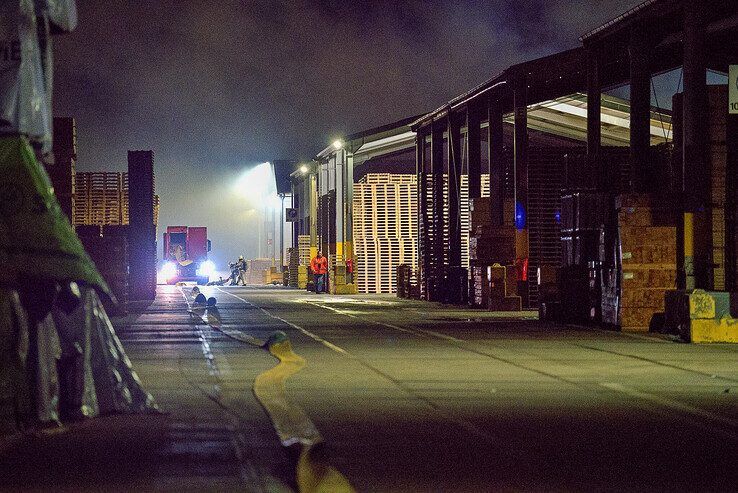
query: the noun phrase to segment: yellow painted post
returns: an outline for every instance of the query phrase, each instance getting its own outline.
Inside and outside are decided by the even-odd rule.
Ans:
[[[685,212],[684,215],[684,267],[686,279],[685,284],[685,288],[688,290],[693,290],[696,286],[695,282],[694,259],[694,214],[691,212]]]

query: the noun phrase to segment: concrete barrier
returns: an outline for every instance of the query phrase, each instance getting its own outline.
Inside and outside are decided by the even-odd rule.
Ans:
[[[665,324],[667,328],[676,329],[685,341],[695,343],[738,343],[738,320],[735,316],[735,310],[738,303],[738,294],[734,293],[697,290],[689,291],[675,290],[665,293]]]

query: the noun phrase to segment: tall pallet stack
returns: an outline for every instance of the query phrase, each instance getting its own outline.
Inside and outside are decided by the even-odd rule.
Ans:
[[[676,288],[677,265],[676,252],[677,237],[676,216],[673,209],[646,195],[620,195],[616,203],[618,218],[622,263],[621,279],[620,326],[625,331],[647,332],[655,314],[664,313],[665,292]]]
[[[297,254],[298,258],[297,277],[297,288],[306,290],[309,278],[309,267],[311,259],[310,242],[310,235],[298,235],[298,250]]]
[[[357,259],[356,280],[358,291],[362,293],[393,293],[396,289],[396,269],[400,264],[409,264],[413,269],[417,267],[417,197],[416,176],[408,174],[368,174],[354,185],[353,219],[354,223],[354,247]]]
[[[298,288],[299,251],[298,248],[292,247],[287,247],[288,271],[288,278],[287,285],[290,287]]]
[[[298,257],[299,265],[305,266],[309,265],[311,260],[310,243],[310,235],[298,235]]]

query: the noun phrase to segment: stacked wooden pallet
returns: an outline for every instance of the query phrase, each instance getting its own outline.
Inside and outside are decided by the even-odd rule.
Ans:
[[[354,185],[353,219],[354,245],[357,262],[355,277],[358,291],[362,293],[392,293],[396,291],[397,276],[396,269],[401,264],[408,264],[414,269],[417,265],[417,197],[416,176],[408,174],[368,174]]]
[[[413,239],[387,238],[354,238],[354,245],[358,266],[358,271],[355,277],[359,293],[395,293],[397,281],[396,274],[397,267],[402,264],[408,264],[412,269],[416,268],[417,241]]]
[[[298,248],[293,247],[289,247],[285,250],[287,251],[288,271],[288,278],[287,285],[291,287],[298,288],[298,278],[299,256],[299,252]]]
[[[81,225],[119,225],[124,224],[123,209],[123,189],[122,174],[115,172],[75,173],[75,190],[76,196],[75,200],[74,223]]]
[[[72,220],[74,225],[129,225],[128,178],[128,172],[76,172],[75,177],[75,206]],[[154,195],[154,224],[158,224],[159,210],[160,206],[159,195]]]
[[[676,289],[676,217],[671,209],[658,207],[647,195],[623,195],[618,198],[617,205],[622,261],[620,310],[620,324],[623,330],[632,331],[647,331],[654,315],[664,311],[664,299],[665,291]]]

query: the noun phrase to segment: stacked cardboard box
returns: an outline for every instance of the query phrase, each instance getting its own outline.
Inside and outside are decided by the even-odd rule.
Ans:
[[[521,297],[517,295],[517,269],[513,266],[503,266],[498,263],[488,267],[489,291],[489,297],[488,308],[492,311],[520,311],[522,308],[522,302]]]
[[[260,259],[247,260],[246,284],[253,285],[258,285],[266,283],[267,279],[269,279],[270,270],[273,265],[272,259],[267,259],[264,258]]]
[[[478,265],[483,264],[488,265],[495,262],[507,264],[511,264],[516,259],[515,238],[515,230],[511,227],[501,227],[497,228],[485,227],[481,227],[476,230],[475,235],[470,237],[470,259],[471,265]]]
[[[665,292],[676,288],[676,238],[677,234],[676,219],[673,209],[655,202],[650,197],[641,195],[625,195],[618,198],[617,204],[622,261],[620,311],[620,325],[624,331],[647,331],[654,315],[664,312]]]

